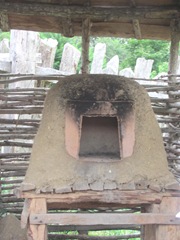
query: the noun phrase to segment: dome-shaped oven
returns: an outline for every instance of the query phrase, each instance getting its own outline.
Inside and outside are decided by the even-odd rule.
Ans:
[[[168,182],[172,182],[174,178],[168,170],[167,160],[159,127],[154,115],[148,95],[142,86],[134,81],[122,77],[107,75],[76,75],[63,78],[49,92],[46,98],[42,121],[34,143],[29,167],[23,184],[21,189],[35,189],[39,192],[44,192],[53,191],[57,193],[64,192],[69,192],[77,190],[88,190],[121,189],[125,186],[133,186],[137,187],[139,179],[146,181],[146,187],[153,182],[162,186]]]

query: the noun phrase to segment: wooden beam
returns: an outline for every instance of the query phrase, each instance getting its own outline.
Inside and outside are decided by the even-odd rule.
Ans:
[[[130,0],[130,3],[131,7],[136,7],[136,3],[135,0]]]
[[[24,229],[27,225],[30,212],[30,208],[32,200],[33,199],[25,199],[25,200],[22,213],[21,218],[21,228]]]
[[[119,240],[124,239],[122,240],[128,239],[126,240],[131,239],[136,239],[141,237],[141,234],[138,233],[130,234],[111,236],[91,236],[90,234],[90,236],[83,234],[79,235],[81,234],[76,235],[70,234],[61,234],[49,233],[48,236],[53,239],[62,239],[67,240],[68,238],[68,240],[72,239],[77,240]],[[130,228],[129,230],[131,230]]]
[[[169,74],[175,74],[177,73],[178,65],[179,46],[180,36],[180,20],[173,20],[171,23],[171,44],[170,51],[169,68]],[[170,81],[174,81],[175,79],[175,77],[170,77]]]
[[[135,37],[135,38],[140,39],[142,38],[141,30],[139,22],[139,20],[135,19],[133,19],[132,24],[133,22],[133,26]]]
[[[96,192],[97,191],[87,191],[71,193],[63,194],[37,194],[33,191],[29,192],[22,192],[21,189],[16,189],[14,193],[18,198],[40,198],[38,197],[46,198],[48,203],[56,202],[61,203],[65,203],[69,204],[75,202],[77,205],[77,203],[86,202],[92,203],[96,202],[96,203],[100,202],[107,203],[115,203],[128,204],[126,203],[133,204],[148,204],[155,203],[159,204],[164,196],[169,196],[170,198],[173,194],[168,192],[162,193],[157,193],[153,191],[145,191],[141,190],[131,191],[123,191],[117,190],[107,191],[109,190]],[[180,195],[180,193],[175,193]]]
[[[174,239],[179,239],[180,227],[179,225],[174,225],[170,223],[169,225],[158,226],[154,225],[148,225],[144,226],[144,240],[155,240]],[[163,200],[160,205],[153,204],[144,210],[155,214],[163,214],[167,215],[168,214],[172,214],[175,216],[180,210],[180,198],[168,198],[164,197]]]
[[[73,230],[82,231],[92,231],[109,230],[117,230],[117,227],[113,226],[110,226],[106,227],[108,226],[96,225],[88,225],[84,226],[84,225],[79,226],[69,225],[63,226],[57,225],[59,226],[55,225],[52,225],[48,226],[48,228],[49,232],[53,232],[66,231],[75,231]],[[127,230],[131,229],[132,230],[138,230],[136,231],[140,230],[140,227],[136,225],[123,225],[125,224],[121,225],[121,229]]]
[[[74,35],[73,26],[71,18],[66,18],[62,20],[63,33],[62,34],[66,37],[73,37]]]
[[[165,19],[178,18],[180,15],[180,7],[141,7],[136,8],[124,7],[105,8],[101,7],[96,7],[74,6],[66,6],[55,4],[52,5],[48,4],[38,4],[34,3],[32,4],[18,3],[14,3],[4,3],[0,5],[0,12],[5,13],[15,13],[25,15],[30,15],[35,16],[33,15],[44,16],[50,16],[68,18],[80,18],[84,19],[88,17],[91,19],[104,19],[109,20],[124,18],[128,18],[132,19],[133,18],[137,19],[152,18],[156,18],[160,19],[161,18]]]
[[[37,240],[47,240],[47,228],[45,224],[41,223],[40,222],[38,226],[36,225],[31,225],[31,222],[30,225],[28,227],[28,239]],[[29,215],[33,214],[32,215],[36,213],[40,214],[44,214],[47,215],[47,208],[46,199],[40,198],[38,199],[32,199],[30,206],[27,207],[30,209],[26,210],[31,214]],[[23,215],[22,216],[23,218]]]
[[[44,224],[57,224],[66,226],[67,225],[103,225],[120,227],[120,226],[125,224],[129,225],[133,224],[142,225],[154,224],[169,225],[179,225],[180,223],[180,219],[176,218],[174,214],[164,214],[146,213],[136,214],[130,213],[132,214],[112,213],[96,213],[92,214],[86,213],[73,213],[51,214],[40,214],[32,213],[34,214],[30,214],[29,220],[31,225]]]
[[[179,239],[180,237],[180,225],[176,225],[168,224],[170,225],[159,226],[156,230],[156,239],[154,239],[154,240],[175,239]],[[162,214],[171,214],[176,215],[180,210],[180,198],[164,198],[161,204],[160,203],[159,212]]]
[[[90,35],[90,20],[91,19],[87,18],[83,20],[82,25],[82,66],[81,71],[82,69],[82,74],[89,73],[89,51]]]
[[[7,13],[3,12],[0,12],[0,28],[2,31],[6,31],[5,32],[10,30],[9,23],[9,21]]]

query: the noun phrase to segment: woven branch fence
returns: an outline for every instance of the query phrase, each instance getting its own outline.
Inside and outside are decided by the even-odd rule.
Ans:
[[[8,87],[13,83],[19,81],[36,80],[38,83],[44,81],[59,81],[65,76],[47,76],[2,74],[0,77],[0,158],[0,175],[1,179],[0,186],[0,213],[12,213],[19,217],[21,213],[23,205],[23,199],[17,199],[13,193],[13,189],[19,186],[23,179],[27,170],[33,141],[39,127],[45,98],[49,88],[18,88],[16,89]],[[155,80],[147,79],[133,79],[137,81],[145,87],[151,96],[152,107],[161,128],[163,138],[170,170],[178,180],[180,177],[180,97],[180,75],[175,76],[165,76],[160,79]],[[94,239],[91,237],[83,238],[75,236],[74,239]],[[68,230],[74,230],[74,226],[69,226]],[[67,236],[62,235],[60,239],[67,239]],[[139,233],[134,235],[134,237],[140,237]],[[173,77],[173,82],[168,81]],[[119,237],[111,239],[121,239]],[[124,230],[128,227],[124,226]],[[133,229],[140,229],[136,227]],[[53,228],[52,230],[56,232]],[[103,239],[99,237],[98,239]]]

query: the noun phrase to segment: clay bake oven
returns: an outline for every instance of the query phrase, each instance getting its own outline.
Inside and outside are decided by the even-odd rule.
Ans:
[[[96,190],[101,191],[107,189],[126,189],[147,188],[154,185],[158,186],[162,188],[168,183],[174,181],[172,174],[168,170],[166,155],[164,149],[160,130],[151,107],[150,100],[144,88],[134,81],[122,77],[106,75],[76,75],[64,78],[50,90],[46,99],[44,108],[42,121],[34,143],[29,167],[24,181],[21,187],[24,190],[36,190],[36,192],[54,192],[59,193],[83,190]]]

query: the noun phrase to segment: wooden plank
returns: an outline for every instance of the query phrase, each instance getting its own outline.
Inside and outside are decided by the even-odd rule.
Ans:
[[[91,35],[94,36],[100,36],[117,37],[134,38],[134,30],[132,24],[133,23],[128,23],[114,22],[116,23],[110,22],[92,22]],[[148,24],[141,23],[141,30],[142,38],[149,39],[157,39],[164,40],[162,39],[170,40],[170,29],[168,26],[151,24],[147,25]],[[81,33],[77,32],[76,31],[76,35]]]
[[[157,226],[156,234],[156,238],[157,240],[161,240],[168,239],[168,240],[175,239],[179,240],[180,238],[180,226],[173,226],[173,224],[171,223],[167,226]],[[165,197],[159,207],[159,211],[162,215],[162,213],[166,215],[167,214],[171,214],[176,215],[179,211],[180,213],[180,198],[167,198]]]
[[[176,74],[178,69],[178,62],[179,48],[180,34],[180,30],[179,21],[177,20],[173,20],[171,23],[171,44],[170,51],[169,68],[169,74]],[[175,80],[176,82],[176,78],[174,77],[170,77],[171,85]]]
[[[56,32],[63,33],[63,29],[62,22],[60,22],[58,18],[54,17],[49,17],[45,20],[43,16],[33,16],[33,17],[25,15],[11,14],[10,19],[11,27],[15,29],[23,29],[44,32],[42,31]],[[134,32],[133,28],[132,23],[118,21],[118,20],[114,22],[110,21],[104,21],[106,22],[91,20],[92,24],[91,31],[91,36],[102,36],[117,37],[130,38],[128,37],[134,38]],[[162,23],[159,22],[154,24],[151,20],[149,24],[144,21],[140,21],[141,26],[141,30],[143,38],[149,39],[153,39],[170,40],[170,29],[169,25],[170,20],[166,19],[167,23],[162,21]],[[81,36],[82,32],[82,25],[80,21],[76,22],[73,22],[73,28],[75,36]]]
[[[32,4],[18,3],[14,3],[5,3],[1,4],[0,9],[3,13],[8,13],[8,12],[34,16],[35,15],[50,16],[70,18],[86,18],[87,16],[93,19],[104,19],[108,20],[109,19],[130,18],[130,19],[134,18],[138,19],[149,18],[156,18],[160,19],[169,18],[174,18],[178,17],[179,13],[179,9],[177,6],[173,7],[149,7],[151,6],[145,7],[132,8],[128,7],[121,7],[119,6],[115,8],[113,7],[98,7],[76,6],[66,6],[55,4],[52,5],[48,4],[38,4],[34,3]]]
[[[142,226],[143,240],[156,240],[156,233],[157,225],[144,225],[146,226]],[[149,206],[144,209],[146,211],[144,212],[151,213],[157,213],[155,214],[159,213],[159,205],[157,204],[153,204]]]
[[[110,226],[94,225],[88,225],[84,226],[84,225],[79,226],[71,225],[64,226],[56,225],[49,225],[48,227],[48,231],[51,232],[69,231],[92,231],[109,230],[118,230],[120,229],[114,226]],[[121,225],[121,229],[126,230],[135,230],[139,231],[140,229],[141,228],[137,225]]]
[[[145,226],[144,231],[144,240],[160,240],[169,239],[167,240],[176,239],[180,239],[180,226],[175,226],[170,223],[169,225],[165,226],[158,225],[160,226],[151,225]],[[163,214],[167,215],[168,214],[172,214],[175,216],[180,210],[180,198],[178,197],[179,198],[173,197],[175,198],[170,198],[164,197],[160,205],[157,205],[155,204],[147,208],[146,207],[146,211],[153,213],[159,214]]]
[[[131,22],[133,23],[133,27],[135,36],[135,38],[140,39],[142,38],[141,30],[139,22],[139,20],[135,19]]]
[[[65,204],[75,203],[75,204],[84,202],[88,203],[111,203],[132,204],[150,204],[155,203],[159,204],[164,196],[171,196],[171,194],[167,192],[163,193],[157,193],[153,191],[145,191],[141,190],[131,191],[123,191],[117,190],[107,191],[109,190],[103,191],[88,191],[78,192],[63,194],[37,194],[32,191],[33,192],[22,192],[20,188],[15,190],[15,195],[19,198],[46,198],[48,203],[56,202],[61,203],[67,203]]]
[[[28,227],[28,240],[47,240],[47,228],[45,224],[39,223],[39,225],[38,226],[32,225],[31,226],[31,222]],[[32,199],[30,206],[30,215],[36,213],[36,214],[38,213],[45,214],[46,216],[47,208],[46,199],[42,198],[38,199]]]
[[[100,224],[104,226],[106,225],[119,227],[123,224],[127,224],[128,225],[133,224],[142,225],[153,224],[170,225],[168,224],[175,225],[179,225],[180,223],[180,219],[175,217],[175,215],[171,214],[160,214],[146,213],[136,214],[130,213],[132,214],[104,213],[87,214],[85,213],[73,213],[51,214],[39,214],[34,213],[30,214],[30,224],[38,225],[39,224],[51,224],[68,225],[98,225]]]
[[[90,31],[91,25],[90,20],[91,19],[87,18],[83,20],[82,25],[82,67],[81,71],[82,69],[82,74],[90,73],[89,72],[89,51],[90,35]]]
[[[23,109],[0,109],[0,114],[22,114],[20,115],[24,114],[22,115],[26,114],[24,115],[29,114],[41,114],[43,109],[43,107],[26,107],[28,108],[21,110]]]
[[[24,229],[27,225],[30,212],[30,208],[32,200],[33,199],[26,199],[24,203],[23,209],[21,217],[21,228]]]
[[[131,234],[122,235],[118,236],[119,235],[113,236],[89,236],[82,234],[83,235],[78,235],[62,234],[50,234],[52,233],[48,234],[49,237],[53,239],[59,239],[63,240],[61,239],[67,240],[68,238],[68,240],[72,239],[77,240],[117,240],[124,239],[122,240],[129,239],[136,239],[140,237],[140,234],[139,233]]]
[[[2,31],[6,31],[5,32],[10,30],[9,23],[8,14],[3,12],[0,12],[0,28]]]

